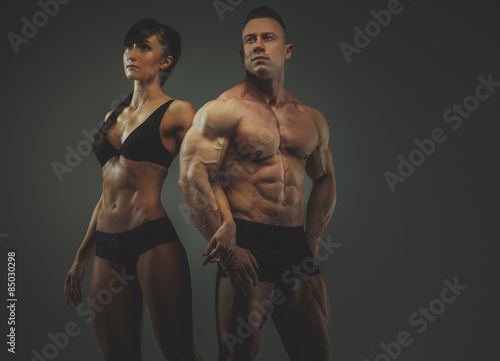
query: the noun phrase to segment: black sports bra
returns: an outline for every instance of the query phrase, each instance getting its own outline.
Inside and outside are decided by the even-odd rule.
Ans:
[[[105,138],[102,146],[99,152],[96,152],[96,156],[102,168],[112,157],[122,155],[128,159],[136,161],[147,161],[158,164],[168,169],[173,160],[171,153],[165,148],[162,142],[159,130],[160,124],[165,112],[173,101],[173,99],[168,101],[155,110],[148,118],[129,134],[119,149],[117,149]]]

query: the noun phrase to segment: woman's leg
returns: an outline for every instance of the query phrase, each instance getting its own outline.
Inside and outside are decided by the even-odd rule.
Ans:
[[[141,342],[142,316],[143,310],[142,293],[136,276],[124,275],[122,267],[106,259],[96,256],[93,263],[90,291],[91,304],[94,314],[93,323],[95,331],[106,361],[141,361]]]
[[[172,242],[157,246],[147,251],[140,256],[137,265],[138,277],[151,318],[152,324],[161,350],[167,361],[188,360],[202,360],[194,344],[193,331],[191,288],[190,275],[187,257],[183,245],[179,242]]]

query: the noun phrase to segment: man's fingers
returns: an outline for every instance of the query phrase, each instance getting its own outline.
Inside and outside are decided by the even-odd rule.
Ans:
[[[259,266],[256,259],[250,251],[248,251],[249,258],[251,261],[254,268],[257,269],[259,268]]]
[[[228,276],[231,282],[231,284],[233,288],[234,293],[238,293],[239,292],[243,294],[244,294],[245,290],[245,288],[242,277],[239,270],[232,268],[234,269],[226,269],[226,273]]]
[[[256,272],[254,268],[250,267],[249,266],[248,275],[251,280],[252,284],[254,288],[257,287],[258,281],[258,277]]]
[[[250,282],[252,286],[252,294],[253,292],[253,288],[255,288],[256,287],[258,282],[258,278],[255,267],[255,263],[254,265],[252,261],[251,264],[248,264],[245,270],[246,271],[245,274],[246,280]]]
[[[247,292],[245,284],[243,277],[239,274],[238,273],[237,279],[236,279],[238,287],[238,291],[243,295],[246,296],[247,294]]]
[[[246,269],[242,268],[237,271],[237,275],[239,288],[244,296],[247,296],[253,293],[253,283]]]
[[[228,272],[226,272],[230,281],[234,292],[236,293],[239,291],[239,287],[236,276]]]
[[[244,295],[247,296],[253,294],[254,289],[254,285],[252,280],[250,276],[247,274],[243,276],[242,279],[243,286],[245,290]]]
[[[227,276],[227,277],[229,280],[234,291],[235,292],[237,292],[237,285],[235,275],[233,271],[229,268],[227,267],[223,267],[223,270]]]
[[[253,254],[249,251],[247,253],[252,266],[253,267],[248,267],[248,276],[250,279],[252,283],[252,292],[253,294],[253,289],[257,287],[258,281],[258,277],[256,271],[259,267],[259,266],[256,259]]]
[[[230,252],[224,256],[223,260],[226,265],[229,264],[230,264],[234,261],[235,257],[235,252]]]

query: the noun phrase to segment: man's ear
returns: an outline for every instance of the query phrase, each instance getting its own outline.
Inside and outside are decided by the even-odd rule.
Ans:
[[[240,47],[239,51],[241,62],[244,63],[243,56],[243,51]]]
[[[293,46],[292,44],[286,44],[285,53],[285,59],[287,60],[292,56],[292,52]]]

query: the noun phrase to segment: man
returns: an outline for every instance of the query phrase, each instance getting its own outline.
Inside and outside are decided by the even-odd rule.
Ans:
[[[329,131],[327,123],[322,114],[285,91],[283,87],[285,61],[292,56],[292,45],[287,43],[287,33],[282,18],[270,8],[260,7],[249,13],[242,34],[241,58],[246,70],[246,79],[201,108],[194,118],[193,126],[187,133],[181,150],[179,185],[191,218],[209,243],[204,253],[207,257],[204,263],[219,262],[216,296],[219,360],[253,360],[258,350],[262,323],[271,315],[291,360],[328,360],[330,329],[330,313],[329,300],[319,268],[318,246],[320,237],[331,217],[336,201],[335,179],[331,153],[328,147]],[[314,182],[307,206],[306,232],[303,228],[304,214],[303,189],[305,172]]]

